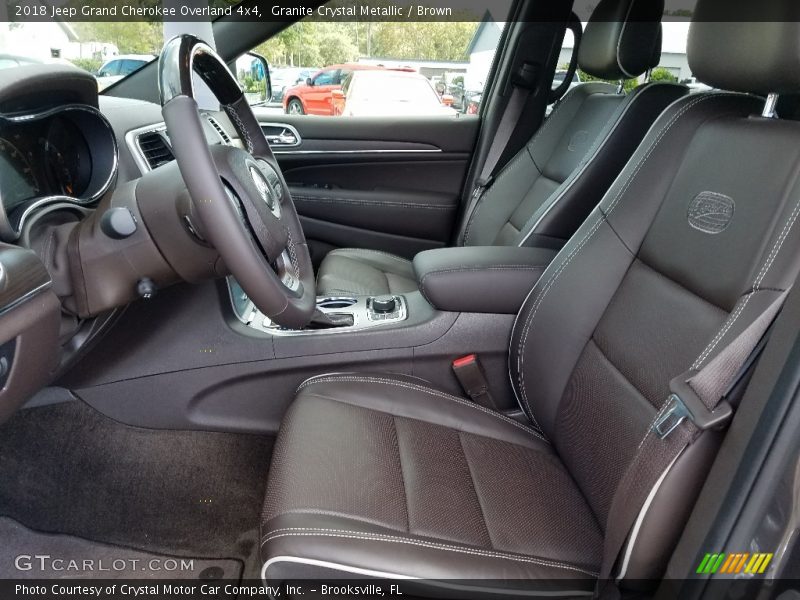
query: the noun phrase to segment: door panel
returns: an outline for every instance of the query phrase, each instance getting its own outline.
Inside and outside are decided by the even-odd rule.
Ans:
[[[260,122],[270,124],[269,133],[276,132],[276,124],[286,124],[297,132],[300,144],[285,148],[273,146],[293,195],[316,259],[332,247],[351,246],[378,249],[410,257],[421,250],[448,245],[457,219],[462,187],[476,138],[479,122],[477,117],[461,115],[457,117],[351,118],[280,115],[255,109]]]

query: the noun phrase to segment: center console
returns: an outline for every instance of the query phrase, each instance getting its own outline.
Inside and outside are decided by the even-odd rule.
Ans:
[[[455,247],[420,252],[414,259],[413,264],[420,293],[434,311],[465,313],[516,314],[530,291],[557,252],[547,248],[493,247]],[[410,316],[408,295],[398,294],[358,296],[343,295],[318,297],[316,301],[316,313],[311,323],[302,329],[290,329],[277,324],[259,310],[233,278],[228,278],[228,287],[234,312],[238,320],[250,329],[276,336],[301,336],[355,332],[392,325],[401,326]]]
[[[287,336],[317,334],[328,334],[357,331],[404,322],[408,317],[408,303],[404,295],[317,297],[317,315],[310,325],[301,330],[286,328],[274,322],[257,308],[233,278],[228,278],[228,287],[235,314],[242,323],[257,331],[279,336]]]
[[[167,287],[149,301],[131,304],[108,335],[61,382],[107,416],[134,426],[177,429],[200,429],[275,434],[298,385],[309,377],[328,372],[394,373],[417,377],[448,393],[463,397],[463,391],[451,368],[454,359],[476,352],[499,408],[513,409],[514,395],[507,373],[508,345],[517,311],[556,251],[543,249],[470,247],[433,250],[419,253],[413,264],[420,290],[385,295],[326,295],[317,299],[317,312],[311,325],[301,330],[287,330],[274,324],[254,306],[242,289],[232,280]]]

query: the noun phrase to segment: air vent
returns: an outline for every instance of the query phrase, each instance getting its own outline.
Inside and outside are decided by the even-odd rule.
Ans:
[[[208,122],[212,125],[219,135],[225,145],[231,145],[231,139],[227,132],[223,129],[221,125],[212,117],[208,117]]]
[[[168,163],[175,159],[164,137],[160,132],[155,131],[142,134],[138,137],[137,142],[140,149],[151,170]]]

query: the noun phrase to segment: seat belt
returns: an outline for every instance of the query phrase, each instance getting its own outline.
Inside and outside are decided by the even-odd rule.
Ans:
[[[619,598],[619,591],[610,580],[613,568],[651,491],[671,465],[702,431],[726,425],[733,415],[733,409],[727,400],[727,396],[752,362],[751,358],[783,305],[789,290],[785,290],[744,330],[700,370],[690,370],[670,381],[670,395],[646,434],[618,486],[611,505],[596,596],[603,598]]]
[[[536,88],[538,68],[536,64],[529,62],[525,62],[520,67],[518,71],[511,79],[513,90],[489,149],[485,160],[475,184],[465,216],[466,221],[485,192],[491,184],[493,180],[494,173],[511,138],[517,127],[529,99]]]
[[[491,393],[489,385],[482,367],[476,354],[471,354],[458,358],[452,362],[452,369],[463,390],[474,402],[492,410],[498,411],[498,406]]]

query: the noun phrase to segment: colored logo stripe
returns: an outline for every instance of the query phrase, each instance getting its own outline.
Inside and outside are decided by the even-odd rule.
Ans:
[[[699,574],[713,574],[717,573],[726,574],[738,574],[743,572],[750,574],[764,574],[773,557],[773,553],[706,553],[696,571]]]

